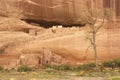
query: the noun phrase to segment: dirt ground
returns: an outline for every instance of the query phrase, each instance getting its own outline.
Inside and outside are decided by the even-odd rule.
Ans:
[[[63,72],[58,71],[55,73],[51,71],[52,72],[41,71],[27,72],[23,72],[19,73],[21,72],[12,71],[8,72],[5,71],[1,72],[0,73],[0,80],[119,80],[120,78],[120,77],[117,72],[113,71],[115,72],[108,72],[105,73],[101,72],[103,73],[99,72],[96,73],[94,72],[93,71],[91,76],[90,73],[85,73],[86,76],[80,76],[79,77],[78,72],[74,72],[70,71],[66,72],[62,71]]]

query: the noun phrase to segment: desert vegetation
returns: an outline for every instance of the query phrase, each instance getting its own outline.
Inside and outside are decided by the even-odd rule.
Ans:
[[[75,80],[80,78],[84,80],[84,79],[87,80],[87,78],[93,78],[93,80],[96,80],[96,78],[101,77],[100,80],[119,80],[120,78],[119,73],[120,75],[120,59],[116,59],[114,60],[102,62],[103,63],[99,64],[100,70],[99,72],[96,72],[95,67],[95,63],[87,63],[77,66],[73,66],[75,67],[68,65],[44,65],[46,66],[42,69],[36,68],[32,68],[26,65],[22,65],[15,69],[14,68],[10,70],[4,69],[1,65],[0,68],[0,79],[3,80],[3,79],[6,80],[19,80],[23,79],[30,80],[37,80],[42,79],[40,80],[48,79],[48,80],[50,79],[57,80],[55,79],[59,80],[63,79],[64,80],[71,80],[75,79]]]

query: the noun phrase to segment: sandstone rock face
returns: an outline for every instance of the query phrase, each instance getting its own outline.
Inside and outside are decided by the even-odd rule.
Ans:
[[[102,1],[85,0],[70,0],[72,1],[68,0],[1,0],[0,3],[0,16],[15,17],[22,19],[37,21],[37,22],[41,21],[45,21],[58,23],[67,24],[73,24],[77,23],[76,24],[80,23],[79,21],[81,16],[82,10],[85,9],[85,4],[89,3],[92,7],[104,8],[102,7],[106,8],[110,7],[112,11],[116,14],[112,15],[112,19],[117,19],[118,17],[118,20],[120,15],[119,6],[119,0],[111,0],[110,3],[113,4],[109,6],[108,1],[105,1],[105,2],[101,0]],[[116,9],[114,9],[114,6],[116,6]]]
[[[45,65],[46,64],[54,64],[58,65],[63,64],[72,64],[77,65],[82,63],[94,61],[94,57],[93,50],[90,43],[86,38],[88,29],[88,27],[82,28],[77,27],[79,28],[74,27],[70,28],[65,28],[59,27],[61,28],[56,28],[42,29],[35,26],[30,25],[18,19],[28,19],[41,20],[62,22],[71,22],[73,17],[77,16],[77,19],[80,15],[80,10],[76,10],[79,12],[74,15],[75,10],[74,10],[73,6],[73,2],[70,2],[69,5],[70,6],[66,5],[68,0],[17,0],[0,0],[0,15],[3,16],[10,17],[8,18],[0,18],[0,65],[2,65],[6,67],[7,68],[13,68],[18,66],[19,65],[23,64],[28,65],[32,67],[40,67]],[[113,59],[120,58],[120,44],[118,44],[120,40],[120,26],[119,21],[118,23],[114,25],[108,24],[108,27],[101,29],[101,30],[97,35],[97,42],[98,60],[101,61]],[[78,8],[80,8],[78,4],[74,6]],[[55,2],[52,5],[51,1]],[[29,34],[23,32],[26,32],[26,29]],[[61,7],[62,6],[65,2],[65,5]],[[65,7],[69,7],[69,9],[67,8]],[[74,0],[77,1],[79,0]]]
[[[19,61],[17,65],[27,65],[31,67],[43,67],[47,64],[52,65],[59,65],[72,64],[70,63],[72,62],[68,61],[59,55],[58,55],[54,53],[48,49],[42,49],[44,50],[40,53],[35,54],[37,53],[22,54],[21,53],[19,60],[18,58]]]
[[[30,35],[26,33],[20,32],[14,32],[4,31],[0,32],[0,42],[1,42],[0,46],[0,50],[2,50],[0,54],[0,64],[3,65],[8,68],[16,67],[22,64],[24,64],[28,65],[32,67],[42,67],[46,64],[54,65],[54,64],[58,65],[67,64],[74,65],[78,65],[87,62],[93,62],[94,60],[94,55],[93,50],[89,41],[89,40],[86,39],[88,28],[77,28],[74,27],[70,28],[64,28],[56,29],[56,33],[53,33],[52,31],[52,27],[51,29],[47,29],[40,34],[36,35],[37,36]],[[97,43],[98,59],[99,61],[103,61],[113,59],[120,58],[120,53],[119,55],[120,49],[120,44],[118,44],[119,39],[120,40],[119,36],[120,38],[119,32],[120,34],[120,30],[117,26],[116,28],[105,29],[101,29],[97,36]],[[17,37],[16,35],[17,33]]]
[[[22,19],[34,20],[39,22],[40,20],[44,21],[44,20],[46,21],[62,23],[66,23],[66,24],[70,23],[74,23],[73,20],[77,19],[75,18],[80,18],[80,14],[78,13],[81,13],[81,6],[85,4],[83,3],[86,1],[80,0],[81,1],[75,0],[71,1],[67,0],[1,0],[0,3],[0,15],[3,16],[12,17],[16,17]]]
[[[21,17],[22,16],[20,8],[20,2],[23,0],[1,0],[0,3],[0,14],[1,16],[14,17]]]
[[[44,64],[55,65],[61,65],[70,64],[72,63],[60,55],[56,54],[57,53],[52,52],[52,50],[46,48],[46,50],[44,47],[43,52],[43,64],[46,65]]]
[[[18,65],[19,67],[19,59],[18,61],[19,56],[15,55],[7,55],[1,54],[0,57],[0,65],[2,65],[5,69],[9,69],[16,68]]]
[[[34,26],[26,23],[26,22],[23,21],[17,18],[12,18],[14,17],[10,18],[4,17],[0,17],[0,31],[16,31],[27,32],[28,34],[29,30],[32,30],[39,31],[44,29],[42,28],[39,26],[39,27],[34,25]]]
[[[19,65],[29,65],[31,67],[39,67],[40,64],[39,63],[40,55],[38,54],[22,54],[20,57],[20,61]]]

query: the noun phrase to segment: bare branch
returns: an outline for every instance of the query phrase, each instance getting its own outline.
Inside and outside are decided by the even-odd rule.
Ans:
[[[99,25],[95,32],[96,34],[98,32],[103,25],[105,20],[105,18],[103,18],[103,20],[100,25],[100,27]]]
[[[92,45],[88,46],[86,50],[85,49],[86,54],[87,52],[91,46]]]
[[[94,44],[92,38],[88,38],[87,36],[87,39],[91,42],[92,46]]]

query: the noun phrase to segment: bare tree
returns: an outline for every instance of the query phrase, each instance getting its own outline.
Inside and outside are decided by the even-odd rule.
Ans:
[[[97,34],[101,28],[102,26],[103,28],[104,23],[108,18],[110,14],[110,9],[105,9],[91,8],[90,6],[86,6],[88,7],[84,10],[84,14],[83,12],[81,19],[82,19],[83,22],[84,20],[84,23],[88,24],[88,25],[90,29],[89,28],[87,39],[90,41],[91,45],[93,48],[95,60],[96,69],[98,72],[99,69],[98,62],[98,58],[97,45],[96,41],[97,42],[96,40]],[[88,48],[87,49],[88,51]]]

